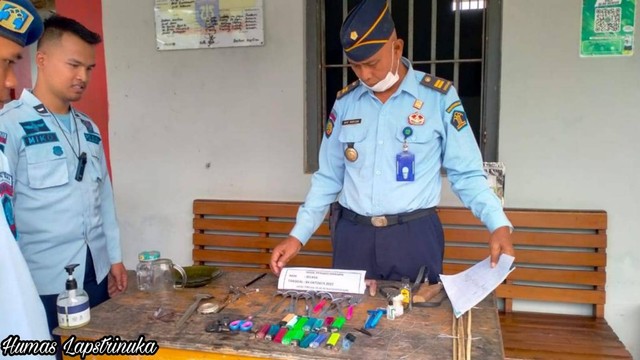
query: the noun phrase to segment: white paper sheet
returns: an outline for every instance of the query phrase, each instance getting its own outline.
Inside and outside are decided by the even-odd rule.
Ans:
[[[348,293],[363,294],[366,288],[365,279],[364,279],[366,271],[316,268],[284,268],[279,276],[278,287],[279,290],[309,290]]]
[[[514,257],[506,254],[502,254],[495,268],[490,268],[490,257],[489,257],[464,271],[455,275],[439,275],[447,294],[453,306],[454,314],[457,318],[466,312],[481,301],[499,285],[504,281],[511,271],[515,269],[512,265],[514,261]]]

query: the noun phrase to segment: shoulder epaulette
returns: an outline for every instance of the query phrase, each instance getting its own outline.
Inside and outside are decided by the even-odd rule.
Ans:
[[[8,112],[14,109],[19,107],[23,104],[22,101],[18,100],[14,100],[10,102],[4,105],[5,106],[0,109],[0,115]]]
[[[336,99],[339,99],[359,86],[360,82],[360,81],[357,80],[353,82],[346,86],[337,93]]]
[[[450,90],[452,83],[451,81],[430,75],[431,74],[426,74],[423,78],[420,83],[425,86],[432,89],[437,91],[443,94],[446,94]]]

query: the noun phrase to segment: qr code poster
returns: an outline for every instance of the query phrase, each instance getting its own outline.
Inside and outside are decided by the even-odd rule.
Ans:
[[[633,56],[636,0],[583,0],[580,55],[583,57],[606,56]]]

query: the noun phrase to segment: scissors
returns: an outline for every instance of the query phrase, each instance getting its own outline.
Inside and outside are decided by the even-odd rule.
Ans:
[[[250,331],[253,327],[253,322],[251,321],[252,317],[247,317],[249,318],[232,321],[229,325],[229,329],[232,331],[240,331],[245,332]]]

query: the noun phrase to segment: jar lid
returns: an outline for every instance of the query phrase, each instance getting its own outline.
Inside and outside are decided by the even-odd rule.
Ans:
[[[144,251],[140,253],[139,253],[138,257],[139,261],[151,261],[156,260],[160,258],[160,253],[161,252],[153,250],[155,251]]]
[[[218,311],[219,305],[214,303],[202,303],[197,309],[198,313],[203,314],[209,314],[214,313]]]

